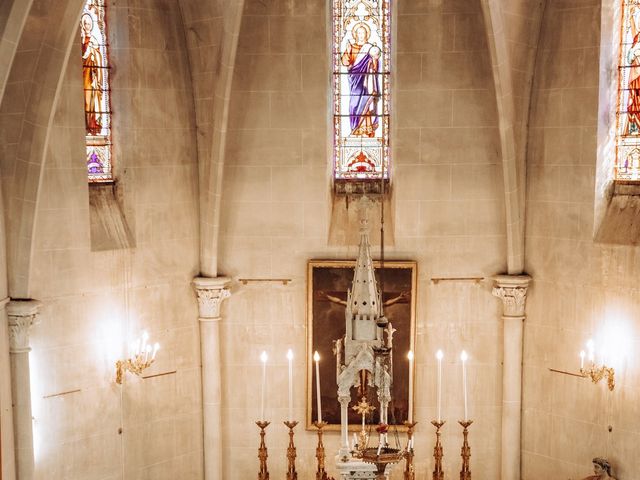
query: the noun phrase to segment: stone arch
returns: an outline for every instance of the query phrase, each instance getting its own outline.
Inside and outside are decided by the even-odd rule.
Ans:
[[[3,154],[0,164],[3,174],[3,189],[6,211],[9,293],[12,297],[29,298],[29,274],[31,267],[35,220],[49,132],[59,95],[62,80],[84,0],[65,0],[58,2],[50,2],[46,0],[34,0],[27,17],[16,47],[16,53],[9,73],[0,108],[4,133],[2,139]]]

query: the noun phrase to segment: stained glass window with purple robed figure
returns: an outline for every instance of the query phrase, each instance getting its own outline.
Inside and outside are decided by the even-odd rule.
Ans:
[[[333,53],[334,178],[346,180],[352,179],[369,180],[388,178],[389,160],[390,67],[391,63],[390,46],[390,0],[333,0]]]
[[[80,23],[80,29],[82,50],[84,102],[86,135],[86,157],[88,177],[90,182],[108,182],[113,181],[112,165],[111,135],[110,83],[106,15],[104,0],[87,0],[84,7]]]

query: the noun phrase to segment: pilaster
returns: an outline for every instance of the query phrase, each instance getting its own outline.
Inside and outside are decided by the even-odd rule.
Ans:
[[[502,318],[503,322],[503,379],[501,480],[521,480],[521,454],[522,388],[523,325],[525,315],[526,299],[528,287],[532,279],[527,275],[501,275],[494,278],[496,284],[492,291],[493,295],[502,300],[503,306]]]
[[[222,480],[222,441],[221,434],[222,430],[221,397],[222,388],[221,381],[220,326],[221,314],[221,305],[231,294],[228,286],[231,279],[224,277],[207,278],[203,277],[197,277],[193,281],[198,300],[201,343],[202,380],[203,400],[204,452],[204,466],[205,480]]]

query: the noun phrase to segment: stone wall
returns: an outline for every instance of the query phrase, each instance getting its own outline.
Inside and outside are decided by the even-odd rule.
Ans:
[[[432,468],[433,429],[429,422],[435,415],[435,352],[440,347],[446,352],[444,410],[448,424],[445,429],[446,475],[452,478],[460,468],[461,427],[455,422],[463,415],[459,355],[463,348],[470,352],[470,392],[474,450],[472,469],[479,478],[498,478],[500,467],[501,343],[500,302],[491,296],[491,281],[432,284],[431,277],[486,277],[506,270],[504,209],[497,114],[488,52],[479,1],[450,1],[442,2],[398,2],[395,66],[393,160],[395,246],[385,253],[391,258],[418,260],[416,367],[417,473],[422,479]],[[286,349],[295,350],[295,415],[300,421],[305,419],[306,261],[312,258],[354,258],[357,246],[328,246],[331,211],[330,178],[329,58],[326,2],[320,0],[276,2],[247,0],[239,39],[238,54],[231,101],[222,208],[219,272],[235,278],[292,278],[291,285],[233,283],[222,325],[224,401],[225,478],[249,478],[256,475],[258,434],[254,421],[259,416],[260,352],[266,349],[270,355],[267,415],[273,422],[268,434],[270,472],[273,477],[284,477],[286,432],[281,422],[286,414]],[[315,435],[298,426],[297,438],[300,476],[311,477],[314,467]],[[331,432],[326,440],[331,474],[335,475],[333,457],[338,447],[338,432]]]
[[[640,266],[640,256],[638,248],[597,244],[593,242],[597,130],[600,24],[600,2],[595,0],[549,2],[545,13],[534,86],[534,97],[530,122],[528,170],[528,202],[526,268],[534,280],[528,300],[528,315],[525,328],[524,384],[523,479],[554,478],[583,478],[591,469],[591,459],[596,456],[608,456],[617,468],[613,473],[619,478],[632,478],[640,469],[636,448],[640,435],[637,400],[640,386],[640,372],[637,355],[640,332],[637,313],[640,302],[636,285]],[[579,353],[590,336],[598,343],[610,340],[609,361],[616,369],[616,389],[610,393],[603,384],[594,385],[588,380],[549,372],[548,368],[576,372],[579,367]]]
[[[89,231],[89,201],[85,162],[81,54],[79,40],[72,49],[63,87],[51,132],[37,213],[31,295],[44,303],[39,325],[33,328],[31,353],[36,479],[120,479],[125,478],[202,479],[202,422],[197,305],[190,283],[198,270],[198,214],[195,115],[178,1],[160,2],[112,2],[108,12],[111,42],[114,136],[114,160],[129,222],[135,234],[136,248],[92,253]],[[128,345],[145,330],[162,345],[157,361],[145,374],[176,373],[145,380],[128,375],[124,386],[114,384],[115,361],[126,355]],[[80,391],[54,397],[48,396],[76,390]]]

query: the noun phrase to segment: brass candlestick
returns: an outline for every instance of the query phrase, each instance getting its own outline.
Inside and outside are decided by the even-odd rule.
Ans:
[[[266,429],[270,423],[266,421],[257,421],[256,424],[260,429],[260,443],[258,451],[258,457],[260,461],[260,468],[258,474],[258,480],[269,480],[269,474],[267,466],[267,456],[268,458],[267,448],[265,442]]]
[[[470,461],[470,447],[468,443],[468,427],[474,422],[471,420],[466,420],[464,421],[459,421],[459,423],[463,428],[463,445],[461,449],[462,464],[462,468],[460,474],[460,480],[471,480]]]
[[[434,448],[434,452],[435,464],[433,473],[432,478],[434,480],[444,480],[444,474],[442,466],[443,453],[443,449],[440,438],[441,435],[440,430],[445,423],[445,421],[434,421],[430,422],[436,427],[436,443]]]
[[[287,453],[288,465],[286,479],[289,480],[297,480],[297,473],[295,467],[296,452],[296,448],[294,442],[294,429],[298,422],[296,421],[285,421],[284,423],[289,429],[289,444],[287,449]]]
[[[323,433],[322,429],[328,424],[325,422],[320,422],[316,421],[313,425],[317,428],[318,438],[318,442],[316,450],[317,465],[316,480],[330,480],[326,472],[325,467],[325,451],[323,443]]]
[[[405,458],[404,480],[415,480],[415,469],[413,464],[414,452],[412,443],[414,426],[415,427],[418,422],[413,422],[405,421],[404,424],[407,428],[407,432],[408,440],[407,450]]]

